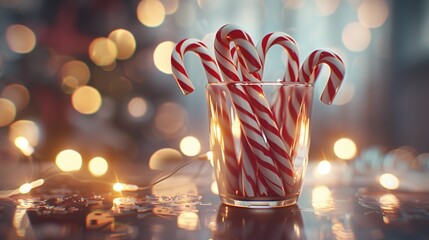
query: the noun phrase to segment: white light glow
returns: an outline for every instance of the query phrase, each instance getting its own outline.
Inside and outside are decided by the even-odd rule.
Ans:
[[[394,175],[389,173],[385,173],[379,177],[379,182],[384,188],[389,189],[391,190],[396,189],[399,187],[400,183],[399,179]]]

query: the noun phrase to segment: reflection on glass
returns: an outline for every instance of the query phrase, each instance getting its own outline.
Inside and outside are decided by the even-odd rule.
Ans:
[[[219,207],[215,230],[213,234],[213,239],[306,239],[304,233],[302,216],[299,207],[295,205],[287,208],[263,209],[248,209],[232,207],[223,204]]]

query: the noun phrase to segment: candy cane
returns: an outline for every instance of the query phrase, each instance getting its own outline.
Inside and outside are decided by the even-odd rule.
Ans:
[[[281,137],[279,129],[274,116],[271,110],[261,86],[253,85],[244,85],[243,87],[248,95],[254,111],[265,134],[273,159],[277,166],[285,188],[289,192],[294,188],[294,174],[293,169],[289,155],[289,152],[286,152],[287,149]],[[261,80],[260,75],[256,73],[250,74],[245,68],[241,68],[244,82],[260,82]],[[231,54],[238,57],[239,65],[240,67],[242,63],[242,60],[232,49]]]
[[[289,58],[287,62],[287,67],[288,71],[284,74],[283,81],[289,82],[290,81],[292,82],[297,81],[298,77],[299,69],[299,50],[297,45],[294,39],[290,36],[285,33],[279,32],[274,32],[268,34],[264,36],[262,40],[258,43],[257,48],[258,53],[262,63],[262,65],[265,61],[266,55],[272,46],[277,45],[281,46],[288,52]],[[263,66],[261,74],[263,76]]]
[[[276,195],[285,196],[284,187],[279,175],[278,170],[272,158],[266,142],[265,142],[247,95],[241,86],[228,84],[228,86],[233,104],[239,119],[243,132],[252,151],[257,157],[257,162],[261,172],[261,178],[259,182],[263,180],[268,184],[270,192],[274,192]],[[238,53],[243,58],[243,63],[249,72],[254,72],[260,68],[260,60],[252,41],[244,31],[237,27],[232,25],[225,25],[216,32],[215,47],[215,53],[221,73],[225,81],[229,82],[233,81],[236,82],[240,81],[236,67],[230,54],[230,49],[229,45],[231,41],[235,43]]]
[[[172,53],[171,59],[172,71],[173,75],[176,80],[178,85],[184,94],[190,94],[194,89],[193,85],[190,80],[184,65],[184,55],[189,51],[196,53],[200,58],[206,73],[207,79],[210,83],[220,82],[221,80],[216,62],[211,56],[205,44],[196,39],[184,39],[177,44]],[[228,192],[232,194],[238,192],[238,181],[235,176],[238,175],[239,170],[232,133],[230,127],[229,116],[225,107],[217,110],[221,112],[215,113],[220,117],[218,123],[223,136],[222,141],[225,155],[224,158],[225,162],[220,166],[226,173]],[[224,94],[220,92],[215,92],[219,96],[213,100],[221,102],[217,103],[221,106],[226,105],[226,100]],[[218,170],[216,174],[221,174]]]
[[[330,75],[321,96],[320,100],[324,103],[330,105],[334,99],[341,85],[344,78],[345,68],[344,64],[342,60],[339,56],[334,53],[322,50],[316,50],[311,53],[304,62],[300,70],[299,77],[299,81],[302,82],[312,84],[317,80],[317,74],[314,74],[319,68],[321,64],[327,64],[331,70]]]
[[[285,123],[280,126],[280,134],[285,143],[285,149],[289,156],[294,143],[296,123],[299,111],[300,104],[295,102],[293,95],[297,94],[295,89],[291,89],[291,87],[279,87],[279,90],[274,92],[273,100],[271,104],[271,108],[278,123]],[[262,62],[264,62],[267,54],[271,47],[278,45],[282,46],[287,52],[289,57],[287,63],[287,70],[283,77],[283,81],[288,82],[295,82],[298,80],[299,66],[299,49],[294,39],[285,33],[279,32],[273,32],[264,36],[257,46],[257,49]]]

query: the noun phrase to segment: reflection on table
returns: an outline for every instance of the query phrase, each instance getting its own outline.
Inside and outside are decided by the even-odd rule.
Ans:
[[[265,209],[249,209],[233,207],[221,204],[212,186],[213,177],[203,169],[204,174],[179,173],[166,181],[148,190],[131,193],[114,193],[104,185],[95,185],[87,184],[79,187],[67,188],[67,184],[44,186],[30,195],[18,195],[14,197],[0,199],[0,239],[225,239],[428,239],[429,233],[429,198],[427,194],[399,190],[391,191],[375,186],[363,187],[353,182],[335,185],[309,178],[305,185],[297,205],[285,208]],[[314,166],[310,166],[309,171],[313,170]]]

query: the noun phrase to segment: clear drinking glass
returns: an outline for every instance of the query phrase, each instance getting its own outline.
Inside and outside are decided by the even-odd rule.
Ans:
[[[313,86],[308,84],[285,82],[232,82],[212,83],[207,85],[206,90],[209,117],[210,137],[210,146],[213,156],[214,169],[220,197],[223,203],[234,206],[264,208],[287,206],[295,204],[301,191],[303,181],[307,165],[310,142],[310,119],[313,94]]]

